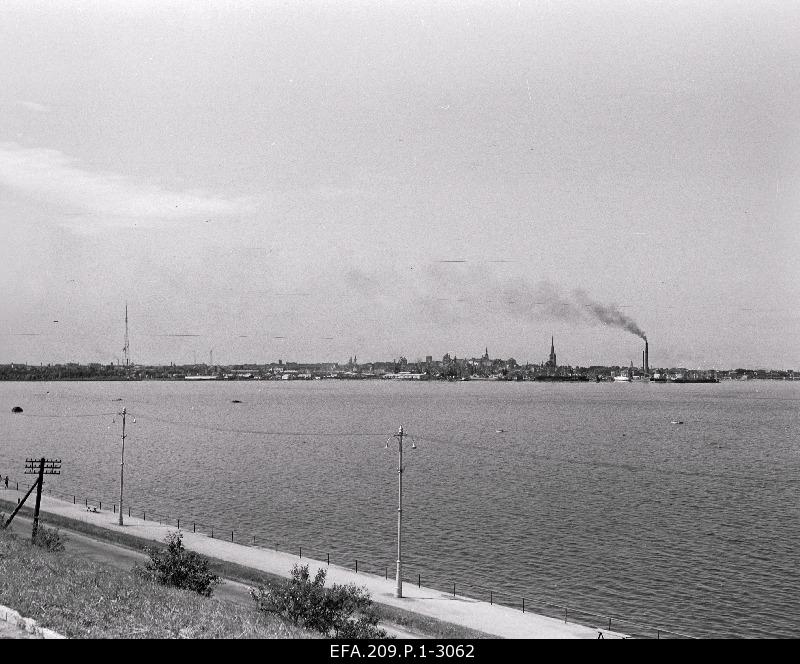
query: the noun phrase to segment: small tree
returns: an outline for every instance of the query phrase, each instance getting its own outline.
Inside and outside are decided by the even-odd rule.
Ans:
[[[168,533],[165,539],[167,545],[165,549],[160,549],[153,547],[145,547],[146,553],[150,556],[150,560],[142,567],[135,565],[134,572],[167,586],[192,590],[208,598],[212,595],[214,586],[221,582],[219,577],[210,571],[209,562],[204,558],[195,552],[186,550],[182,543],[182,536],[180,532]]]
[[[328,592],[328,603],[330,607],[331,625],[334,637],[350,639],[365,638],[387,638],[386,632],[377,626],[378,622],[378,616],[371,597],[365,587],[358,587],[354,584],[334,584]]]
[[[359,588],[352,584],[343,585],[335,584],[330,588],[325,588],[326,571],[320,568],[311,580],[308,566],[294,565],[291,571],[292,578],[285,583],[269,588],[259,587],[250,591],[259,610],[276,614],[297,625],[338,638],[386,638],[386,632],[377,626],[378,620],[371,597],[365,588]]]

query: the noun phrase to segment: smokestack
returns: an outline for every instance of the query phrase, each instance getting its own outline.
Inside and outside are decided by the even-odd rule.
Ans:
[[[644,373],[649,376],[649,352],[648,343],[645,339],[644,362]]]

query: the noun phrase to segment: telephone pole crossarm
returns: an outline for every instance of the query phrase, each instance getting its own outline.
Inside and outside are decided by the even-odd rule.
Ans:
[[[35,488],[37,490],[32,529],[32,540],[35,542],[39,524],[39,518],[41,499],[45,474],[52,475],[59,475],[61,467],[61,459],[49,459],[43,457],[36,459],[26,457],[24,474],[34,474],[38,476],[28,491],[7,520],[2,526],[3,530],[8,527],[17,513],[25,503],[27,499]]]

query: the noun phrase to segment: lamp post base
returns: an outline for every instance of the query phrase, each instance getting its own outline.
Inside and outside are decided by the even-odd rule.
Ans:
[[[397,582],[395,595],[398,599],[403,597],[402,571],[402,564],[399,559],[397,562],[397,567],[396,576]]]

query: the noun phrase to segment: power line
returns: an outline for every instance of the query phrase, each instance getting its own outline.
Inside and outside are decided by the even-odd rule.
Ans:
[[[655,468],[628,463],[600,460],[581,460],[554,455],[531,452],[526,452],[525,457],[553,462],[568,466],[580,466],[598,469],[603,468],[611,468],[636,473],[647,473],[653,475],[668,475],[717,479],[739,480],[751,482],[796,482],[793,469],[787,469],[786,473],[793,476],[763,476],[743,474],[718,473],[694,470],[685,470],[666,468]],[[372,437],[383,441],[387,435],[386,431],[378,432],[351,431],[337,432],[248,429],[216,426],[168,419],[147,414],[128,412],[132,416],[165,424],[223,433],[269,436],[345,438],[350,437]],[[435,437],[429,435],[408,432],[413,441],[422,441],[464,449],[464,445],[468,444],[472,450],[478,449],[495,455],[499,452],[506,454],[518,454],[515,449],[500,449],[481,444],[477,440],[470,441],[463,438],[461,442]],[[117,412],[102,412],[104,413],[80,414],[48,415],[22,414],[26,417],[47,418],[56,418],[67,417],[72,418],[117,416]],[[503,433],[516,433],[505,429]]]
[[[136,417],[147,420],[205,430],[216,431],[224,433],[238,433],[254,435],[277,436],[336,437],[350,437],[354,436],[369,437],[386,437],[386,431],[380,432],[324,432],[302,431],[277,431],[249,429],[229,428],[166,419],[139,413],[130,413]]]

